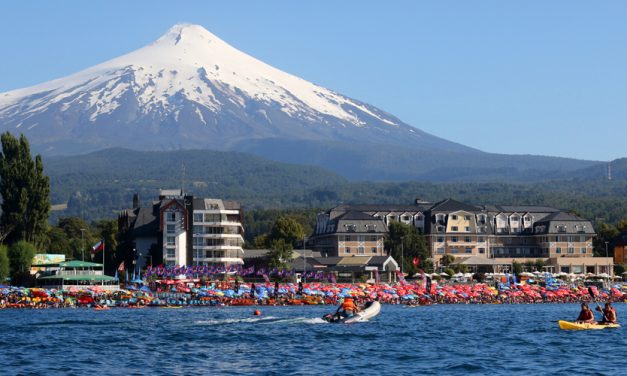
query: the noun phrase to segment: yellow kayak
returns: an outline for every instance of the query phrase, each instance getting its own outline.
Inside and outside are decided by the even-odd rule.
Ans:
[[[618,328],[621,326],[618,324],[600,324],[582,323],[572,322],[560,320],[558,321],[560,329],[567,330],[597,330],[609,328]]]

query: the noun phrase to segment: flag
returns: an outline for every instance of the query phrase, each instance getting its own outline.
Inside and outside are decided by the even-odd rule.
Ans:
[[[114,277],[117,282],[118,278],[118,270],[115,271],[115,276]]]
[[[117,271],[124,271],[125,269],[125,263],[126,262],[122,261],[117,269]]]
[[[420,262],[420,259],[417,257],[413,257],[412,263],[415,267],[419,266]]]
[[[91,251],[92,253],[96,253],[100,251],[104,250],[104,242],[101,240],[93,246],[92,247]]]

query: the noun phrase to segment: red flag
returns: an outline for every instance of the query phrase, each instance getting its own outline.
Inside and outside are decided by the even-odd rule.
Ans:
[[[124,261],[122,261],[117,269],[119,271],[124,271],[125,269],[125,265]]]
[[[420,264],[420,259],[418,257],[414,257],[412,261],[413,265],[416,267]]]

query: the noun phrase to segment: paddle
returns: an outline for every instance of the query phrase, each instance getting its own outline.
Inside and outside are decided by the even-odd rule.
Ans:
[[[597,311],[601,311],[600,305],[598,303],[595,298],[594,292],[593,291],[592,286],[589,286],[588,289],[589,294],[591,297],[592,301],[594,301],[597,307]]]

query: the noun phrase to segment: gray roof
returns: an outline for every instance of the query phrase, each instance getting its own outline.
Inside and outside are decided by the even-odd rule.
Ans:
[[[516,206],[502,205],[484,205],[485,210],[489,212],[502,213],[500,212],[511,213],[549,213],[558,212],[559,210],[555,208],[546,206],[536,206],[528,205],[530,206],[520,205]]]
[[[159,225],[158,212],[155,206],[152,206],[147,208],[142,208],[136,209],[136,219],[134,223],[132,232],[135,237],[156,237],[158,233],[159,229]]]
[[[461,210],[471,212],[479,212],[483,210],[480,207],[463,203],[453,199],[447,199],[433,205],[430,210],[432,212],[453,212]]]

